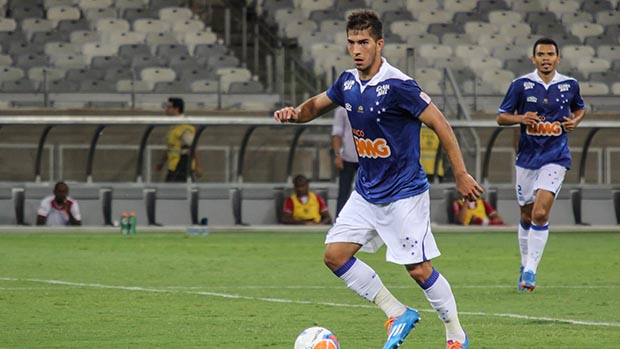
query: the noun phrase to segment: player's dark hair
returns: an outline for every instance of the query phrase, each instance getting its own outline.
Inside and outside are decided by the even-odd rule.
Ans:
[[[170,102],[173,108],[179,109],[178,110],[180,114],[184,113],[184,102],[182,98],[172,97],[168,99],[168,102]]]
[[[377,13],[373,11],[369,10],[357,10],[353,12],[348,16],[346,28],[347,33],[350,31],[357,31],[368,30],[369,35],[376,41],[383,38],[383,25]]]
[[[558,45],[555,40],[554,40],[550,38],[544,37],[539,39],[534,43],[532,52],[534,57],[536,54],[536,47],[539,45],[552,45],[554,46],[556,50],[556,54],[559,55],[559,49]]]

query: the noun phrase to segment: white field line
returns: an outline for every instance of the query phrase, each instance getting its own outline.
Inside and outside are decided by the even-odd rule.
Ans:
[[[191,291],[175,290],[163,288],[151,288],[135,286],[127,286],[107,285],[96,283],[83,283],[58,280],[34,279],[24,279],[4,277],[0,277],[0,281],[11,281],[30,282],[77,287],[124,290],[158,293],[174,293],[200,295],[230,299],[237,299],[259,301],[275,303],[283,303],[313,305],[322,305],[338,307],[361,308],[376,308],[376,306],[367,304],[348,304],[328,302],[320,302],[275,298],[257,297],[205,291]],[[460,311],[459,313],[463,315],[490,317],[497,317],[519,319],[552,322],[579,325],[607,327],[620,327],[620,322],[608,322],[586,321],[545,317],[538,317],[525,315],[504,313],[466,312]],[[429,309],[423,309],[420,311],[433,313],[436,311]]]

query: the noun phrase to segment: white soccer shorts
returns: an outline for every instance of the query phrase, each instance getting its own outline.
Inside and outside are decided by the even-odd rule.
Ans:
[[[548,164],[536,170],[527,169],[516,166],[516,187],[515,185],[518,203],[521,207],[534,202],[536,191],[542,189],[554,193],[555,197],[557,198],[562,186],[567,169],[565,167],[555,164]]]
[[[419,263],[440,256],[439,251],[430,227],[430,200],[428,191],[415,196],[403,199],[384,205],[377,205],[369,203],[354,190],[340,213],[334,225],[327,234],[325,243],[348,242],[363,245],[360,251],[375,253],[384,243],[387,247],[386,256],[387,261],[403,265]]]

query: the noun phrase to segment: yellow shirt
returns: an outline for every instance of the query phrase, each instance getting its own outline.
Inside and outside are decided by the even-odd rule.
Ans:
[[[475,201],[475,206],[468,206],[470,202],[465,203],[464,199],[460,199],[459,202],[461,209],[466,211],[464,219],[463,225],[469,225],[471,222],[471,220],[474,216],[483,219],[487,218],[487,215],[483,199],[479,199]]]
[[[181,155],[189,154],[189,150],[195,134],[195,127],[188,124],[182,124],[180,125],[172,126],[167,133],[167,154],[168,170],[173,171],[175,170],[180,160]],[[195,161],[192,161],[192,169],[195,169]]]
[[[426,128],[421,128],[420,133],[420,161],[422,165],[425,172],[429,175],[434,175],[434,170],[435,160],[440,143],[439,139],[435,132],[430,129]],[[438,176],[444,177],[443,159],[441,157],[440,160],[437,171]]]
[[[317,223],[321,221],[320,206],[319,201],[315,193],[309,191],[308,196],[308,201],[304,204],[299,200],[296,194],[290,195],[293,202],[293,211],[292,215],[295,220],[304,221],[312,219],[313,221]]]

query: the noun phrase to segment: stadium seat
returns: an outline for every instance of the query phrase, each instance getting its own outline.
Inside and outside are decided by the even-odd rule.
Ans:
[[[161,8],[159,11],[159,19],[167,22],[172,23],[182,21],[186,21],[192,19],[193,14],[190,8],[184,7],[169,7],[165,8]]]
[[[340,11],[343,12],[354,9],[364,8],[367,6],[364,0],[336,0],[335,3],[335,8]]]
[[[177,37],[181,40],[187,32],[201,32],[205,30],[205,25],[203,21],[199,20],[186,20],[182,21],[172,22],[172,31],[177,34]]]
[[[314,22],[319,23],[324,20],[343,20],[344,16],[334,8],[327,8],[329,9],[321,10],[315,10],[310,13],[309,20]]]
[[[62,20],[58,22],[57,26],[57,30],[62,32],[66,32],[70,33],[74,31],[81,30],[90,30],[90,24],[88,20],[84,19],[81,19],[77,20]]]
[[[460,44],[455,49],[455,56],[462,58],[468,65],[472,61],[477,61],[486,57],[490,57],[490,52],[488,48],[478,46],[474,45],[464,44]]]
[[[183,56],[175,56],[171,57],[167,62],[168,66],[176,71],[178,76],[178,72],[186,68],[194,69],[198,69],[202,67],[202,65],[198,59],[194,57],[182,55]]]
[[[54,93],[59,93],[78,92],[79,88],[79,83],[74,81],[64,80],[60,80],[48,81],[47,88],[48,91]]]
[[[448,11],[442,10],[427,10],[420,12],[414,12],[413,15],[416,19],[416,20],[420,22],[429,24],[434,23],[451,23],[454,17],[454,13]]]
[[[63,54],[70,53],[76,53],[81,52],[81,45],[67,42],[49,42],[44,45],[44,51],[46,55],[50,56]]]
[[[498,46],[493,48],[491,54],[494,57],[499,59],[503,61],[510,59],[524,57],[531,56],[531,53],[529,49],[524,49],[523,47],[519,47],[515,45],[507,45],[503,46]]]
[[[385,44],[382,50],[382,54],[388,61],[392,65],[404,71],[407,61],[408,49],[412,49],[413,47],[409,45],[403,44]],[[413,53],[413,50],[410,52]]]
[[[25,54],[32,54],[34,55],[43,53],[42,46],[36,45],[31,45],[24,41],[16,41],[11,43],[9,47],[8,53],[14,56]]]
[[[38,89],[36,84],[32,81],[26,78],[27,79],[22,79],[10,81],[1,81],[1,85],[0,87],[3,92],[12,93],[35,93]],[[1,77],[1,71],[0,74]]]
[[[87,10],[93,8],[108,8],[113,6],[113,0],[78,0],[78,6],[83,10]]]
[[[547,5],[547,10],[555,14],[559,18],[561,18],[562,14],[567,13],[574,13],[578,12],[581,5],[580,2],[573,0],[551,0]]]
[[[409,20],[413,20],[413,16],[412,15],[408,10],[404,9],[404,10],[400,9],[399,10],[385,11],[381,15],[384,22],[387,23],[391,23],[397,21]]]
[[[615,60],[620,60],[620,45],[602,45],[597,48],[596,55],[599,58],[605,59],[610,61],[611,62]]]
[[[158,10],[163,8],[172,7],[179,7],[185,5],[187,1],[183,0],[150,0],[149,5],[152,8]]]
[[[320,22],[318,30],[321,32],[326,33],[332,34],[337,33],[343,31],[346,26],[346,22],[343,20],[339,20],[327,19]]]
[[[24,54],[16,56],[15,61],[15,66],[25,69],[36,66],[43,66],[49,63],[47,58],[45,55]]]
[[[34,82],[40,83],[46,81],[54,81],[64,79],[65,77],[66,70],[62,68],[54,67],[49,67],[42,66],[38,67],[33,67],[28,70],[28,78]]]
[[[0,32],[11,32],[16,30],[17,26],[17,25],[16,21],[12,18],[0,18]]]
[[[68,41],[70,33],[64,32],[59,32],[54,30],[52,31],[48,31],[34,32],[30,40],[30,45],[39,45],[44,46],[46,42],[63,41]]]
[[[601,96],[609,94],[610,90],[606,83],[600,82],[580,82],[580,91],[583,96]]]
[[[620,15],[619,11],[601,11],[595,13],[595,17],[596,23],[605,26],[615,24],[620,24]]]
[[[454,56],[450,57],[445,57],[441,59],[437,59],[430,62],[430,67],[437,69],[442,69],[449,68],[453,70],[463,69],[467,66],[462,58]],[[418,64],[416,59],[416,65]]]
[[[23,20],[21,27],[29,41],[32,37],[35,32],[50,32],[54,27],[55,23],[51,20],[35,18],[27,18]]]
[[[172,69],[164,67],[148,67],[141,70],[140,75],[141,80],[145,81],[151,85],[151,91],[157,82],[170,82],[176,80],[176,73]]]
[[[170,94],[177,93],[192,93],[190,84],[184,81],[167,81],[163,82],[156,82],[153,92],[158,93],[166,93]]]
[[[591,58],[589,59],[583,59],[578,62],[577,67],[580,72],[586,76],[592,73],[597,73],[609,71],[611,67],[610,61],[605,59],[599,58]]]
[[[91,68],[96,69],[107,69],[111,67],[128,67],[131,61],[123,59],[117,55],[114,56],[104,56],[94,57],[91,61]]]
[[[136,78],[136,74],[134,72],[131,68],[127,67],[115,66],[117,67],[108,67],[105,72],[104,79],[106,81],[110,81],[115,83],[116,81],[125,79],[128,80],[132,80]]]
[[[123,93],[130,93],[134,92],[139,93],[145,93],[152,92],[153,86],[149,82],[138,80],[130,80],[124,79],[116,82],[116,91]]]
[[[318,25],[314,22],[302,20],[296,21],[291,21],[287,23],[284,28],[283,35],[285,37],[291,39],[297,38],[301,33],[309,31],[315,31],[318,29]]]
[[[61,6],[73,6],[77,4],[77,1],[73,0],[44,0],[43,2],[43,6],[46,10],[52,7]]]
[[[595,54],[595,49],[589,46],[577,45],[566,45],[561,51],[561,56],[565,62],[572,66],[577,67],[578,63],[582,60],[593,58]]]
[[[560,35],[564,35],[566,32],[566,28],[562,23],[558,22],[547,22],[545,23],[539,23],[534,25],[533,30],[533,34],[548,37],[556,37]]]
[[[123,58],[131,60],[133,57],[146,55],[150,56],[152,54],[149,46],[145,44],[123,44],[118,47],[118,55]]]
[[[10,17],[19,22],[25,19],[43,19],[45,15],[43,9],[36,7],[18,7],[16,8],[9,9],[7,13],[11,16]]]
[[[249,81],[252,76],[249,70],[245,68],[220,68],[215,71],[219,77],[222,91],[227,91],[231,83],[235,81]]]
[[[131,65],[134,69],[139,70],[149,67],[160,67],[165,65],[165,61],[163,58],[159,57],[149,54],[141,54],[131,57]]]
[[[620,80],[617,74],[613,72],[609,71],[604,71],[606,72],[597,72],[589,74],[588,79],[590,81],[604,82],[605,83],[609,86],[613,85],[613,83],[618,82],[620,82]]]
[[[441,38],[440,42],[445,45],[448,45],[452,47],[456,47],[457,45],[464,44],[473,44],[474,40],[468,34],[462,33],[463,34],[455,33],[445,33]]]
[[[613,83],[611,87],[611,92],[615,95],[620,95],[620,82],[615,82],[617,83]]]
[[[178,56],[189,56],[188,48],[184,45],[178,44],[164,44],[156,46],[155,54],[164,59],[169,61],[171,57]]]
[[[609,1],[605,0],[589,0],[583,2],[581,10],[582,10],[583,12],[594,13],[602,11],[609,11],[613,10],[613,6],[612,5]]]
[[[570,28],[570,32],[581,40],[582,44],[584,42],[586,37],[601,35],[604,31],[604,27],[602,25],[594,23],[579,22],[571,24]]]
[[[312,60],[311,49],[314,44],[323,44],[332,42],[333,38],[333,34],[329,33],[319,32],[306,32],[301,34],[298,38],[298,43],[302,49],[302,53],[301,57],[302,61],[307,62]]]
[[[86,68],[78,68],[76,69],[71,69],[67,70],[65,78],[68,80],[76,81],[91,80],[98,80],[103,79],[104,75],[104,71],[100,69]]]
[[[216,70],[220,68],[232,68],[239,67],[240,65],[239,59],[232,55],[214,56],[216,55],[207,57],[207,66],[210,69],[214,69]]]
[[[185,44],[188,48],[190,54],[195,54],[196,48],[201,45],[211,45],[212,48],[217,42],[217,38],[216,34],[210,31],[206,31],[192,32],[190,31],[185,33],[181,42]]]
[[[416,53],[429,61],[440,60],[452,56],[453,52],[452,47],[446,45],[428,44],[424,44],[419,46]]]
[[[394,34],[400,35],[401,39],[406,40],[411,35],[416,35],[426,33],[428,28],[428,25],[429,24],[415,21],[396,21],[390,24],[390,31]]]
[[[422,12],[426,10],[439,10],[440,6],[439,2],[432,0],[406,0],[406,8],[417,18],[416,14]]]
[[[132,9],[127,9],[122,12],[122,18],[132,23],[139,19],[154,19],[158,16],[158,12],[150,8],[130,8]]]
[[[569,29],[571,24],[582,22],[590,23],[594,22],[593,16],[591,13],[583,12],[579,11],[581,12],[567,12],[562,14],[561,18],[561,22]]]
[[[443,4],[443,8],[448,11],[453,12],[467,12],[472,11],[476,8],[477,4],[477,0],[459,0],[457,1],[445,1]]]
[[[74,68],[83,68],[90,64],[85,62],[85,58],[82,54],[78,53],[69,53],[71,52],[63,54],[50,56],[50,62],[52,66],[62,68],[66,70]]]
[[[84,18],[91,22],[96,24],[97,21],[101,19],[117,19],[118,17],[117,13],[115,8],[88,8],[90,9],[83,10]]]
[[[93,80],[83,79],[85,80],[80,80],[80,84],[79,89],[80,92],[89,93],[112,93],[116,92],[116,82],[110,81],[104,81],[97,79]]]
[[[64,20],[77,20],[81,18],[81,14],[80,10],[76,7],[68,6],[58,6],[47,9],[47,19],[52,20],[55,27],[59,21]]]
[[[148,32],[146,36],[146,42],[149,46],[154,47],[164,44],[179,44],[179,43],[174,33],[170,32]]]
[[[97,32],[91,31],[87,31],[77,30],[79,31],[75,31],[71,32],[70,37],[70,43],[81,44],[99,42],[101,38],[100,39],[100,34]]]
[[[109,44],[93,42],[88,42],[83,44],[82,45],[82,53],[84,57],[86,65],[91,63],[93,57],[102,56],[110,56],[118,54],[118,46],[113,44]]]
[[[14,64],[13,59],[10,55],[6,54],[0,54],[0,66],[10,66]]]
[[[392,23],[393,21],[387,19],[383,16],[385,12],[394,11],[401,11],[403,10],[408,12],[410,17],[411,14],[406,8],[404,0],[377,0],[368,2],[369,7],[377,12],[381,17],[384,23]]]
[[[200,80],[197,80],[192,82],[190,86],[191,91],[194,93],[218,93],[219,90],[218,85],[218,81],[216,80],[211,80],[204,79]]]
[[[492,11],[488,13],[489,22],[498,25],[496,26],[501,26],[505,24],[515,24],[523,22],[523,17],[520,12],[510,11],[496,10],[498,11]]]
[[[122,12],[120,13],[124,13],[125,10],[130,9],[139,9],[144,8],[149,3],[143,0],[115,0],[114,6]]]
[[[422,34],[415,35],[411,35],[407,37],[406,45],[415,47],[416,46],[424,44],[439,44],[440,42],[439,38],[435,35],[426,33],[422,33]],[[396,45],[402,45],[404,44],[396,43]]]
[[[23,78],[24,76],[24,72],[21,68],[8,66],[2,66],[4,67],[0,67],[0,82],[13,81],[19,80]]]
[[[487,34],[480,34],[476,40],[476,43],[481,46],[487,48],[491,51],[497,47],[503,47],[510,43],[510,39],[515,36],[508,36],[500,34],[489,33]]]
[[[432,23],[428,24],[427,32],[428,34],[432,34],[438,37],[442,37],[444,34],[449,33],[456,33],[460,32],[460,28],[456,25],[452,23]]]
[[[257,81],[235,81],[231,82],[227,93],[232,94],[258,94],[263,92],[263,87],[261,83]]]
[[[126,32],[130,31],[130,27],[129,22],[123,19],[109,18],[101,18],[96,21],[95,27],[96,31],[101,33],[106,32]]]
[[[133,30],[137,32],[150,33],[154,33],[169,32],[171,29],[171,24],[166,21],[155,19],[138,19],[133,22]]]
[[[543,11],[545,10],[541,4],[536,0],[515,0],[511,1],[510,6],[513,11],[522,12],[520,13],[539,11]]]
[[[529,24],[525,23],[509,23],[500,25],[499,35],[505,36],[509,38],[520,37],[528,35],[531,33],[531,28]]]
[[[202,44],[196,45],[194,49],[193,56],[199,58],[203,57],[207,57],[210,55],[223,55],[228,54],[229,48],[226,46],[219,44],[214,43],[212,44]]]
[[[470,12],[458,12],[454,14],[452,22],[462,28],[464,28],[464,25],[469,22],[488,22],[488,13]]]
[[[500,93],[503,93],[507,91],[510,84],[515,78],[515,73],[509,70],[499,69],[490,69],[483,72],[481,76],[482,80],[492,86],[497,91]]]
[[[465,81],[462,86],[463,88],[463,93],[467,95],[494,95],[507,92],[505,91],[499,91],[492,85],[486,82],[476,79],[478,80],[472,81],[473,80]]]
[[[302,14],[305,19],[309,19],[311,12],[317,10],[324,10],[332,7],[334,3],[330,0],[309,0],[299,2],[299,8],[302,12]]]
[[[143,33],[135,32],[131,31],[127,32],[123,31],[113,31],[107,33],[107,35],[103,38],[105,42],[112,43],[120,46],[125,45],[136,44],[144,44],[146,35]]]
[[[503,62],[497,58],[489,57],[485,57],[478,60],[474,60],[469,62],[469,67],[476,75],[481,76],[487,71],[492,70],[497,70],[502,68]]]
[[[474,39],[482,34],[499,33],[499,27],[493,23],[481,22],[467,22],[464,27],[465,33],[469,34]]]

